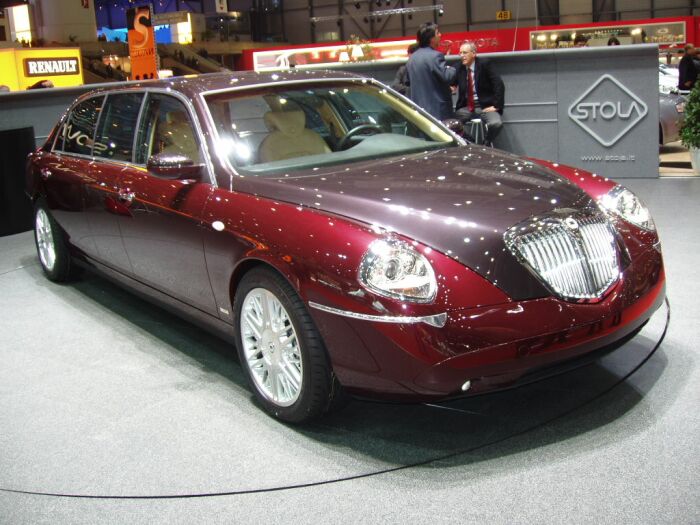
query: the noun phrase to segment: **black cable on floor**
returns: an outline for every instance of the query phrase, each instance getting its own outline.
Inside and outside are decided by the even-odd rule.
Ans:
[[[471,453],[484,448],[502,443],[510,439],[520,436],[565,417],[603,397],[619,385],[623,383],[645,364],[656,352],[665,338],[670,321],[670,304],[667,297],[664,302],[667,308],[666,322],[662,334],[649,354],[627,374],[609,387],[583,403],[549,419],[510,435],[469,448],[456,451],[437,457],[418,462],[361,474],[322,481],[282,486],[263,489],[258,489],[190,494],[169,495],[135,496],[91,495],[28,491],[0,488],[1,492],[29,495],[84,499],[120,500],[154,500],[200,498],[228,496],[265,493],[313,487],[372,477],[427,465],[439,461],[443,461],[462,455]]]

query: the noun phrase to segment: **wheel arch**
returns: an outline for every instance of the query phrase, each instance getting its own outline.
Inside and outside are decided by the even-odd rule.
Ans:
[[[249,257],[238,263],[234,269],[229,281],[229,294],[232,304],[237,289],[240,282],[247,273],[257,267],[268,268],[274,271],[285,279],[304,302],[306,302],[300,286],[300,279],[296,278],[286,265],[276,264],[266,257]]]

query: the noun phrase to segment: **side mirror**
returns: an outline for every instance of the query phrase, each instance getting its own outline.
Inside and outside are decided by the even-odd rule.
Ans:
[[[442,121],[445,126],[452,131],[460,136],[464,136],[464,127],[461,120],[453,118],[449,118]]]
[[[202,179],[204,166],[200,164],[195,164],[193,160],[186,156],[180,154],[160,153],[151,156],[148,160],[146,166],[147,170],[162,178],[177,180],[188,180],[199,181]]]

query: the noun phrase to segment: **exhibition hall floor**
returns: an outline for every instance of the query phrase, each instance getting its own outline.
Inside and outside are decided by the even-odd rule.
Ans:
[[[700,296],[700,178],[675,178],[625,181],[651,208],[660,232],[665,258],[670,309],[662,306],[638,337],[594,364],[514,390],[435,405],[396,405],[354,400],[342,411],[307,427],[286,426],[265,415],[253,402],[232,347],[91,273],[65,286],[46,281],[38,265],[31,232],[0,239],[0,523],[449,523],[700,523],[700,362],[697,304]]]

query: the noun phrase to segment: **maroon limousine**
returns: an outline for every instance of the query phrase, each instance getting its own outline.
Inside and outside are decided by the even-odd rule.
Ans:
[[[29,156],[26,188],[35,205],[35,229],[39,260],[49,280],[68,280],[76,263],[94,268],[234,342],[258,402],[279,419],[299,423],[324,414],[348,394],[403,400],[441,399],[503,388],[610,350],[635,335],[665,299],[665,278],[659,240],[653,220],[644,204],[629,189],[586,172],[467,143],[419,108],[376,81],[340,72],[288,72],[275,74],[235,73],[145,82],[94,91],[79,98],[58,123],[44,146]]]

